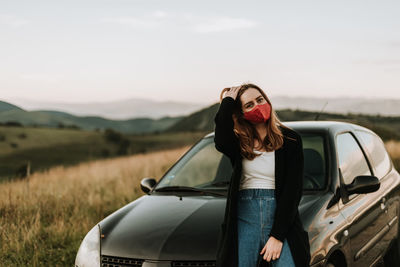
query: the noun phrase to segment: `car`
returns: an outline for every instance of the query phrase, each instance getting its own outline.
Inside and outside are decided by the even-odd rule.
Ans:
[[[303,195],[299,205],[299,210],[302,223],[309,236],[311,257],[310,266],[371,266],[382,261],[388,266],[399,266],[400,245],[399,228],[400,175],[396,170],[381,138],[369,129],[353,123],[336,121],[290,121],[283,123],[300,134],[303,142],[304,170]],[[142,178],[140,185],[145,194],[103,219],[90,230],[84,238],[77,253],[75,266],[206,266],[215,266],[218,237],[223,220],[227,193],[233,168],[228,157],[215,149],[214,133],[210,132],[198,141],[178,160],[173,164],[157,182],[155,178]]]

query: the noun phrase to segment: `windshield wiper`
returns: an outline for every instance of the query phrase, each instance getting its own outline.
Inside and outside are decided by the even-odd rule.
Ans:
[[[216,187],[221,186],[229,185],[230,183],[230,181],[220,181],[218,182],[217,182],[209,184],[211,186],[218,186]]]
[[[205,190],[197,188],[185,186],[167,186],[159,188],[158,188],[153,191],[162,192],[170,192],[168,191],[175,192],[197,192],[211,194],[221,196],[225,196],[225,194],[224,194],[209,190]]]

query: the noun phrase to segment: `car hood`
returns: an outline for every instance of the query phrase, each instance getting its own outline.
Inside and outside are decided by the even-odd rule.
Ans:
[[[215,259],[216,255],[218,237],[224,216],[226,201],[226,197],[204,196],[194,196],[154,195],[145,195],[118,210],[99,223],[103,237],[101,241],[101,254],[122,257],[143,259],[166,260],[210,260]],[[315,202],[315,197],[304,196],[299,207],[300,212]]]

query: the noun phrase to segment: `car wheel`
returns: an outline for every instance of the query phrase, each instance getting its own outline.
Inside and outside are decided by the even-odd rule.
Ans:
[[[391,246],[388,251],[384,257],[384,262],[385,266],[400,266],[400,223],[399,226],[399,230],[397,238],[394,240]]]

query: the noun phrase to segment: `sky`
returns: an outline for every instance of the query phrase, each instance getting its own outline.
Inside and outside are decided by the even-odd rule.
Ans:
[[[224,88],[250,82],[262,87],[268,95],[332,97],[400,98],[400,0],[308,1],[271,1],[159,0],[93,0],[37,1],[0,0],[0,99],[26,98],[36,100],[80,103],[110,101],[131,98],[147,98],[160,101],[167,100],[213,103],[219,100],[220,91]]]

